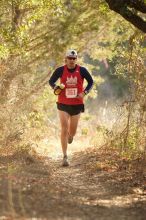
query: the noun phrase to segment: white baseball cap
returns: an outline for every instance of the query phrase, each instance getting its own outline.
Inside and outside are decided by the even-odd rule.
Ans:
[[[66,53],[66,57],[77,57],[77,51],[73,49],[69,49]]]

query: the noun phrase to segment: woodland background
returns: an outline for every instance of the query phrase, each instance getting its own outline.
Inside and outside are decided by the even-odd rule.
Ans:
[[[105,145],[115,147],[127,158],[145,156],[146,150],[146,68],[146,5],[145,1],[130,1],[79,0],[13,0],[1,0],[0,3],[0,106],[0,145],[1,150],[8,149],[16,149],[22,151],[29,151],[34,150],[38,143],[46,137],[50,137],[55,136],[58,132],[59,128],[55,101],[56,99],[48,83],[49,78],[54,69],[58,66],[64,64],[64,54],[68,48],[73,48],[77,50],[79,55],[79,63],[87,68],[91,73],[95,81],[94,86],[91,92],[86,98],[86,111],[82,118],[81,127],[79,132],[81,136],[90,138],[90,144],[97,146]]]

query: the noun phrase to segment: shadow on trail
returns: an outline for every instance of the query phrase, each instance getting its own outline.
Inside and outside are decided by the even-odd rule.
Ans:
[[[133,196],[132,200],[125,202],[127,198],[117,198],[117,196],[121,195],[125,196],[127,192],[123,188],[123,183],[118,182],[119,186],[115,191],[114,187],[110,187],[113,183],[114,180],[108,175],[102,171],[97,172],[97,176],[93,178],[88,176],[83,166],[80,154],[77,153],[75,157],[72,157],[71,166],[66,168],[60,167],[61,161],[54,161],[45,157],[40,159],[38,158],[34,158],[28,155],[17,154],[5,157],[0,156],[0,171],[1,169],[0,178],[0,219],[29,219],[36,218],[34,219],[65,220],[78,220],[82,219],[89,220],[101,219],[117,220],[115,219],[143,220],[146,216],[146,199],[136,199]],[[123,192],[120,192],[121,188]]]

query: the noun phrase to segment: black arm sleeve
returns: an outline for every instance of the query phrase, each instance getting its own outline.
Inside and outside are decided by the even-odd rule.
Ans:
[[[88,71],[85,67],[81,67],[80,69],[81,73],[81,76],[86,79],[87,83],[87,85],[85,89],[83,90],[88,93],[92,88],[93,86],[93,79],[89,72]]]
[[[58,68],[57,68],[53,73],[49,80],[49,85],[53,88],[57,85],[55,84],[58,79],[62,76],[63,72],[63,66],[62,66]]]

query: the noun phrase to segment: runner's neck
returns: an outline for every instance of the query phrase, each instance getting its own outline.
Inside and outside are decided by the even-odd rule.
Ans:
[[[76,70],[77,65],[77,63],[74,68],[70,68],[67,66],[68,71],[70,72],[74,72],[75,68]]]

